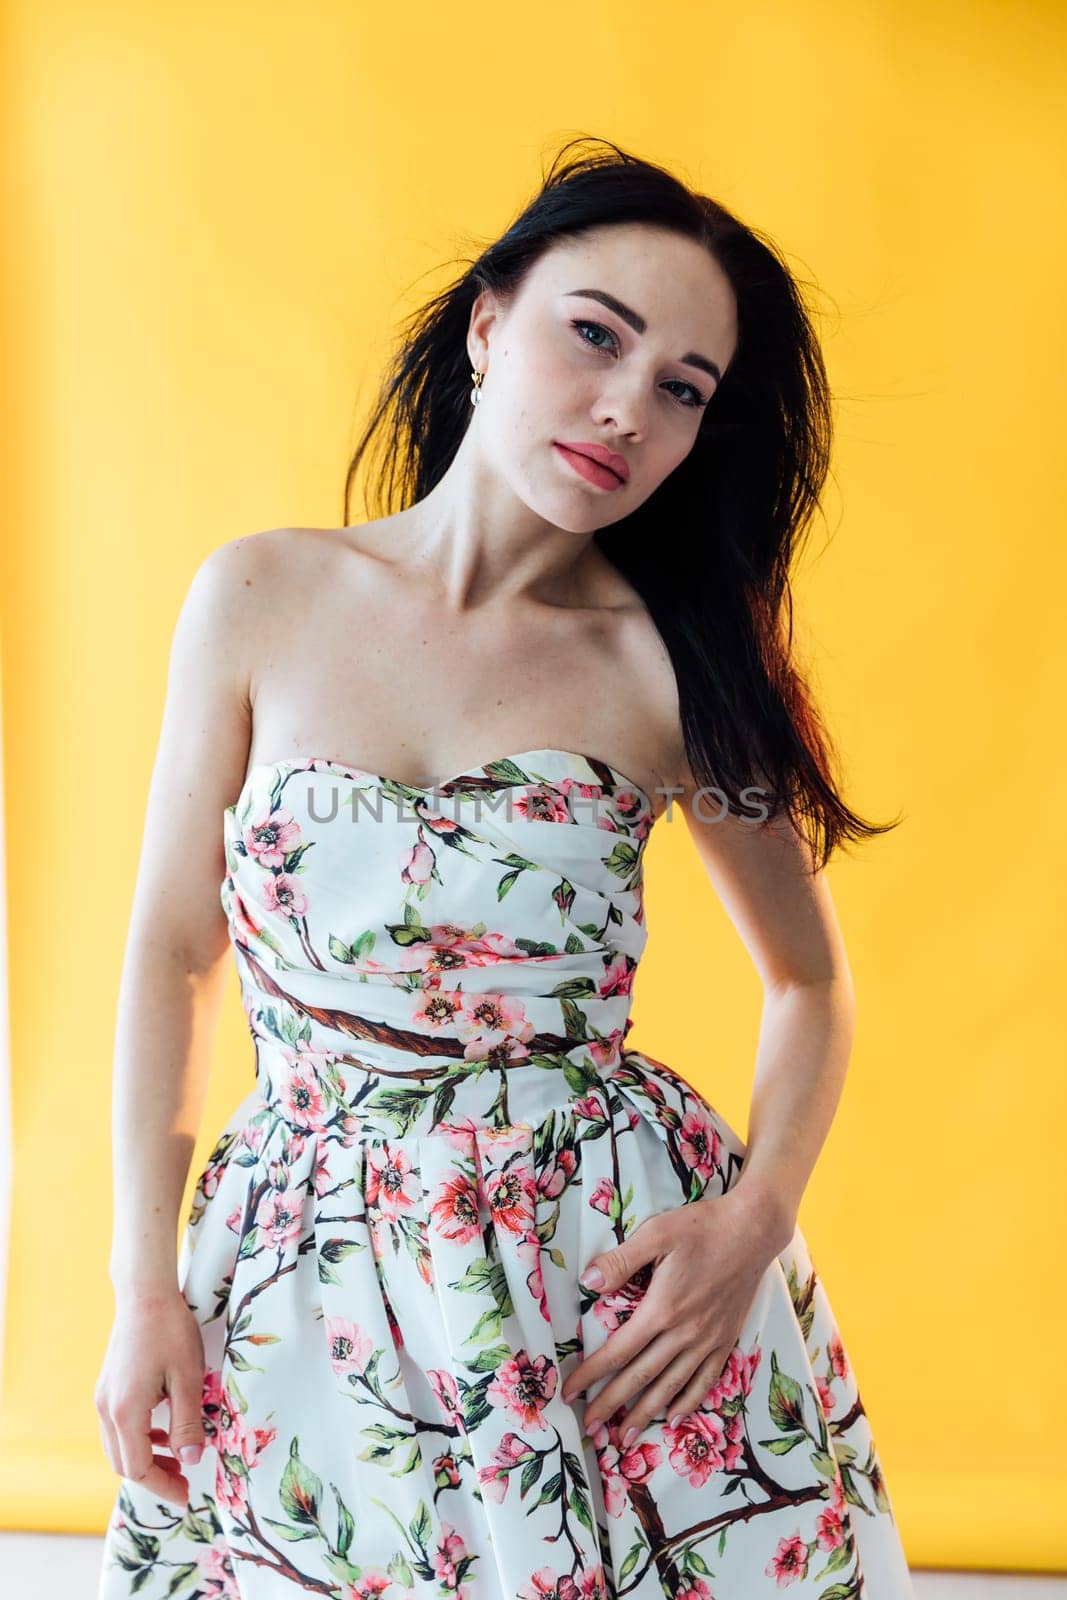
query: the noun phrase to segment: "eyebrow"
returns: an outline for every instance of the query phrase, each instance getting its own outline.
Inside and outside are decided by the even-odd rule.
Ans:
[[[586,288],[568,292],[568,297],[585,297],[597,300],[615,313],[639,334],[643,334],[647,327],[647,322],[640,314],[620,301],[610,293],[594,288]],[[713,361],[695,352],[691,351],[680,358],[681,363],[701,369],[713,377],[717,382],[721,381],[722,375],[719,366]]]

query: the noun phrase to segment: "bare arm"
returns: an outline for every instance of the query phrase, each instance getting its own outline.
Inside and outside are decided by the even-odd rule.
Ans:
[[[254,536],[229,542],[208,556],[194,575],[174,631],[162,728],[150,786],[141,853],[118,1001],[113,1088],[114,1225],[110,1272],[117,1295],[172,1294],[176,1286],[176,1239],[179,1207],[202,1111],[211,1048],[227,964],[227,929],[218,891],[224,874],[223,809],[236,797],[244,777],[251,736],[249,656],[256,565],[261,559]]]
[[[810,874],[811,848],[785,816],[764,827],[736,817],[702,822],[719,814],[713,797],[700,811],[687,798],[682,809],[700,857],[762,980],[764,995],[745,1158],[735,1189],[746,1196],[774,1254],[786,1247],[794,1232],[801,1199],[829,1130],[841,1095],[852,1045],[855,1004],[853,982],[825,873]]]

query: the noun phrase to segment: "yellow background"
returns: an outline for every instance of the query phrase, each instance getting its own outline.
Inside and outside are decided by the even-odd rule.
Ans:
[[[537,185],[541,163],[571,133],[601,134],[671,166],[783,243],[797,272],[818,280],[826,356],[839,403],[835,474],[796,589],[818,693],[846,757],[846,795],[864,816],[907,815],[899,830],[829,869],[859,991],[857,1044],[841,1107],[799,1215],[855,1365],[911,1563],[1046,1568],[1067,1565],[1067,1480],[1059,1403],[1064,1317],[1062,931],[1063,683],[1048,658],[1064,627],[1064,9],[1052,4],[600,4],[481,9],[455,4],[150,4],[27,0],[7,5],[3,104],[6,523],[1,573],[15,1173],[0,1437],[3,1526],[101,1532],[117,1485],[100,1444],[92,1393],[110,1329],[110,1076],[116,997],[173,622],[195,567],[215,545],[278,524],[339,525],[344,465],[400,314],[441,286],[451,256],[500,232]],[[759,984],[679,822],[661,825],[648,852],[650,945],[639,981],[632,1044],[676,1065],[744,1132],[759,1014]],[[217,1130],[251,1085],[252,1055],[234,979],[188,1194]]]

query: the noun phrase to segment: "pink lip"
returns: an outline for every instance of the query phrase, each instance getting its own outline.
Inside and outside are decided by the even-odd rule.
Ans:
[[[625,483],[629,477],[629,465],[622,456],[597,443],[580,441],[576,442],[556,441],[564,448],[577,454],[583,455],[605,467],[611,471]]]
[[[610,491],[623,487],[624,479],[620,474],[591,456],[586,449],[578,450],[571,446],[555,442],[555,446],[574,472],[599,488]]]

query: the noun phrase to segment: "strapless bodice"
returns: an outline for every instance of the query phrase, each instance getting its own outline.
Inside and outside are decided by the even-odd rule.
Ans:
[[[258,763],[223,818],[227,871],[221,889],[265,1096],[275,1105],[291,1106],[302,1082],[309,1097],[330,1063],[345,1075],[347,1104],[369,1072],[408,1076],[421,1068],[476,1074],[490,1067],[551,1066],[593,1071],[616,1063],[630,1020],[632,982],[646,939],[643,900],[643,850],[654,822],[648,794],[605,763],[569,751],[539,750],[502,758],[427,788],[399,782],[333,760],[309,757]]]

